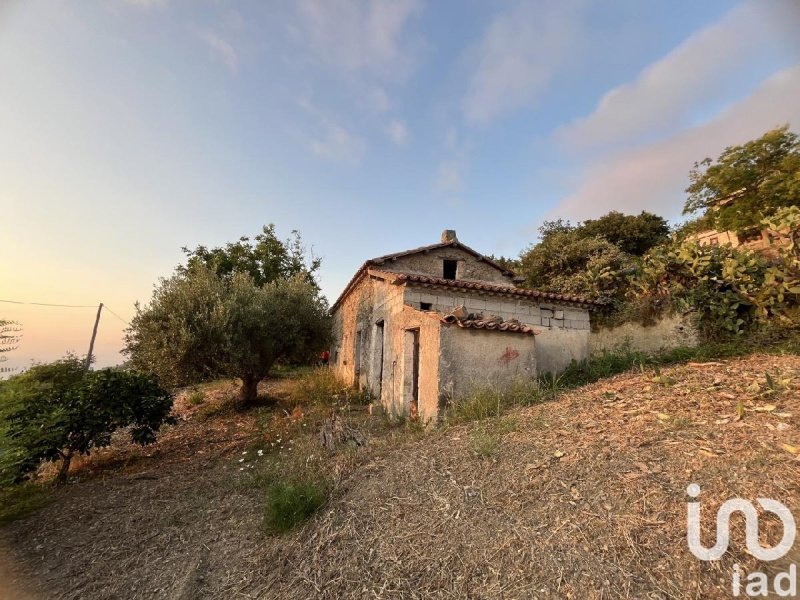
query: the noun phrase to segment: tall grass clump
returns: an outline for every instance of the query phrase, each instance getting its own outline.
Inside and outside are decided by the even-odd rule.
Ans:
[[[336,375],[333,370],[327,367],[317,367],[303,374],[294,381],[290,393],[290,399],[293,404],[361,404],[368,401],[368,396],[363,392],[358,391],[342,382]]]
[[[289,531],[307,520],[317,512],[327,501],[328,493],[328,487],[325,481],[321,479],[289,479],[272,483],[267,489],[267,499],[265,511],[265,524],[268,530],[275,533],[281,533]]]
[[[561,384],[558,378],[542,379],[536,380],[516,380],[506,387],[502,388],[495,384],[477,385],[464,395],[453,399],[450,403],[447,415],[447,423],[454,424],[499,417],[512,408],[540,403],[552,398],[559,391]]]

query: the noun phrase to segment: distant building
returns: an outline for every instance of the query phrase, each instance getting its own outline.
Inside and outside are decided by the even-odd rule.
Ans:
[[[418,415],[426,421],[437,417],[442,406],[477,386],[506,387],[517,379],[530,380],[540,372],[560,372],[575,359],[580,360],[588,356],[590,327],[589,311],[595,304],[576,296],[540,292],[517,287],[514,273],[458,241],[455,231],[445,230],[440,243],[366,260],[332,307],[334,322],[330,364],[341,379],[371,393],[392,415]]]
[[[782,236],[775,236],[769,229],[764,229],[753,235],[746,237],[740,236],[736,231],[723,231],[709,230],[695,234],[689,237],[702,245],[729,245],[734,248],[741,247],[756,251],[769,251],[771,247],[782,244],[786,239]],[[742,189],[719,200],[716,209],[734,202],[746,191]]]

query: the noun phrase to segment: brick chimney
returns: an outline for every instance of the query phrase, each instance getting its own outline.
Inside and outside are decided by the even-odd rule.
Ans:
[[[455,230],[446,229],[442,231],[441,240],[442,243],[456,242],[458,241]]]

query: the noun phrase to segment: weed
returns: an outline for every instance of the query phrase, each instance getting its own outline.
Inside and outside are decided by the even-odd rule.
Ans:
[[[307,520],[325,504],[328,494],[328,488],[323,480],[290,480],[275,482],[267,488],[267,501],[265,515],[265,525],[271,531],[277,533],[287,532]]]
[[[190,392],[187,397],[187,401],[189,405],[196,406],[203,404],[205,401],[205,395],[203,391],[195,387]]]
[[[495,455],[500,445],[500,437],[497,433],[486,428],[482,428],[473,432],[472,437],[472,444],[474,453],[479,457],[484,458],[489,458]]]
[[[364,392],[358,391],[340,381],[332,369],[325,367],[318,367],[304,373],[292,383],[289,395],[290,405],[309,404],[368,404],[368,395]]]
[[[235,404],[230,401],[222,401],[224,402],[212,403],[206,403],[201,406],[197,412],[195,417],[199,422],[204,422],[218,416],[235,412]]]
[[[547,377],[539,380],[519,380],[514,382],[506,388],[491,385],[475,387],[467,394],[451,402],[447,417],[449,423],[454,424],[499,417],[511,408],[536,404],[548,400],[555,396],[562,387],[560,377]]]
[[[0,525],[8,523],[26,516],[48,504],[52,497],[52,490],[46,486],[34,483],[24,483],[0,488]]]

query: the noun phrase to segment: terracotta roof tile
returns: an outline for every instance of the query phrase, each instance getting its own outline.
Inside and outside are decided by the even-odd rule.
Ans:
[[[461,328],[470,329],[482,329],[524,334],[533,335],[537,332],[530,326],[523,323],[507,321],[503,322],[497,322],[496,320],[476,319],[467,319],[463,320],[442,318],[441,322],[447,324],[454,324]]]

